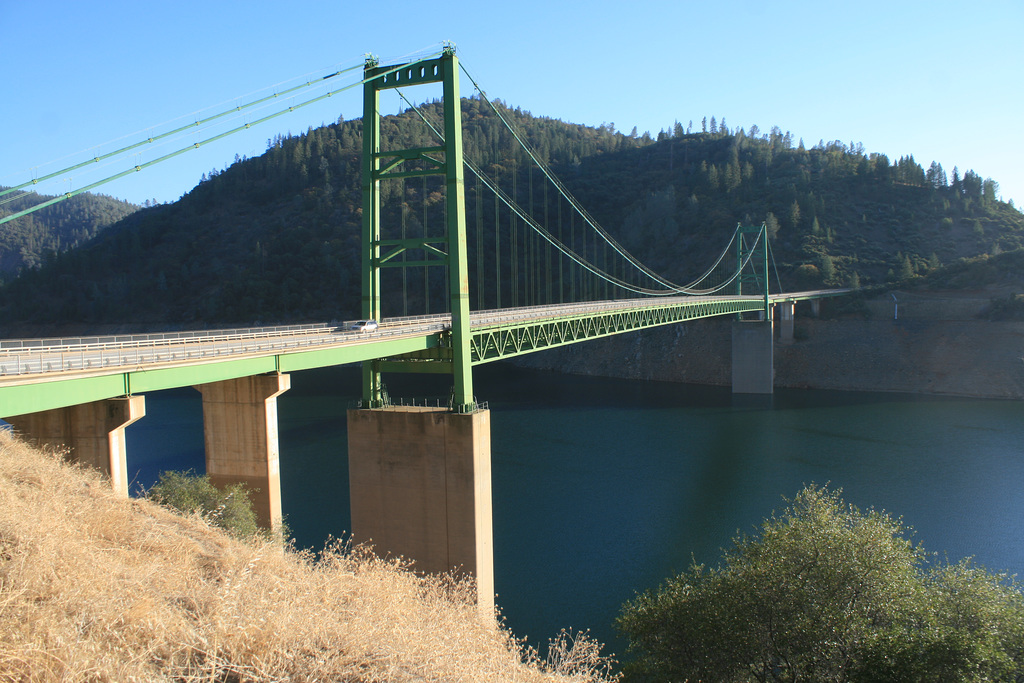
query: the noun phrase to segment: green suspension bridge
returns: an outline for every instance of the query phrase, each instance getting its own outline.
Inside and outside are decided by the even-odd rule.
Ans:
[[[377,553],[413,558],[421,571],[458,571],[474,575],[480,614],[494,618],[494,563],[490,477],[490,413],[473,392],[473,367],[486,362],[603,337],[712,316],[733,315],[733,392],[772,393],[773,310],[791,333],[795,301],[834,296],[840,291],[772,293],[769,278],[771,254],[765,227],[738,225],[714,262],[684,283],[672,282],[634,257],[586,211],[473,80],[473,85],[516,142],[523,167],[485,169],[464,155],[460,77],[464,72],[453,49],[390,67],[368,58],[356,82],[307,100],[314,101],[356,86],[362,86],[361,320],[347,323],[83,338],[0,340],[0,415],[28,440],[68,448],[69,458],[104,472],[118,495],[129,496],[125,428],[145,415],[145,392],[193,385],[202,395],[206,473],[214,485],[246,484],[260,524],[273,530],[283,528],[277,398],[291,387],[290,372],[359,362],[362,368],[362,405],[346,414],[352,540],[373,542]],[[434,409],[397,404],[388,396],[383,378],[390,373],[441,373],[452,376],[451,398]],[[382,132],[381,91],[397,89],[419,118],[423,134],[416,138]],[[444,100],[438,121],[407,100],[404,89],[440,83]],[[152,136],[53,175],[137,153],[163,136]],[[202,145],[203,140],[82,187],[81,192]],[[0,206],[26,193],[36,180],[0,192]],[[295,109],[300,103],[212,137],[221,137]],[[0,218],[0,224],[61,199]],[[358,71],[357,67],[324,77],[324,83]],[[240,114],[249,103],[203,121]],[[165,143],[191,127],[169,132]]]
[[[463,154],[460,77],[465,72],[452,49],[396,66],[367,60],[355,84],[363,88],[361,320],[320,324],[83,338],[0,340],[0,415],[29,441],[70,448],[70,458],[105,472],[118,495],[129,495],[125,428],[145,415],[145,393],[193,385],[202,395],[206,473],[214,485],[246,484],[261,526],[278,530],[282,523],[276,400],[290,388],[290,372],[349,363],[362,363],[362,406],[346,413],[352,538],[373,541],[376,552],[413,558],[419,571],[458,571],[475,576],[480,613],[492,619],[494,590],[491,509],[490,410],[474,395],[472,369],[476,365],[602,337],[701,318],[732,315],[733,392],[772,393],[774,317],[791,333],[794,302],[838,295],[841,291],[771,292],[770,251],[765,226],[737,226],[713,263],[682,283],[667,279],[634,257],[586,211],[473,80],[476,89],[518,145],[523,168],[488,170]],[[381,91],[406,89],[426,84],[441,84],[444,104],[438,121],[406,99],[423,128],[418,138],[382,132]],[[387,394],[384,376],[404,372],[450,374],[452,389],[446,406],[398,406]],[[33,185],[31,181],[0,194],[0,205]],[[122,149],[130,155],[155,137]],[[187,152],[187,146],[144,165]],[[110,177],[141,171],[142,163]]]
[[[407,64],[383,66],[368,58],[360,80],[163,155],[1,219],[0,224],[358,85],[364,89],[363,152],[362,316],[380,323],[376,332],[352,332],[346,323],[178,333],[64,339],[0,340],[0,415],[17,415],[132,394],[270,372],[285,372],[355,362],[364,363],[364,406],[388,405],[382,372],[446,372],[453,376],[451,408],[459,413],[474,410],[471,366],[590,339],[700,318],[728,315],[771,321],[775,304],[833,296],[842,291],[770,292],[770,247],[764,226],[738,226],[714,263],[685,284],[668,281],[632,256],[581,205],[461,65],[452,48]],[[504,183],[463,154],[459,75],[465,74],[514,140],[528,167],[510,172]],[[404,147],[381,135],[380,92],[395,88],[435,141],[430,146]],[[1,192],[0,206],[43,180],[123,155],[311,85],[307,83],[264,97]],[[434,120],[405,96],[404,89],[433,82],[443,85],[444,120]],[[357,70],[353,66],[322,78],[323,82]]]

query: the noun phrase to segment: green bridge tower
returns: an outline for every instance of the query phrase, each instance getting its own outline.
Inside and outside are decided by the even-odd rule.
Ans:
[[[393,371],[449,372],[453,375],[452,411],[459,413],[470,412],[474,407],[470,353],[469,289],[465,205],[464,165],[459,80],[459,63],[453,47],[447,46],[440,58],[396,66],[380,66],[374,57],[367,60],[364,72],[363,157],[362,314],[367,319],[381,320],[381,270],[385,268],[446,267],[448,275],[448,297],[452,319],[446,347],[433,354],[420,354],[417,358],[365,362],[363,372],[363,402],[366,407],[382,407],[388,403],[381,381],[381,368]],[[407,149],[381,149],[380,94],[382,90],[431,83],[443,83],[444,143],[438,146]],[[382,239],[381,210],[381,182],[386,180],[442,174],[445,179],[446,224],[443,236]]]
[[[490,413],[474,400],[471,369],[471,340],[459,64],[453,47],[446,47],[439,58],[383,67],[374,59],[368,59],[364,67],[362,291],[362,316],[381,321],[383,268],[445,268],[452,327],[441,336],[440,347],[363,362],[363,408],[347,411],[352,538],[360,542],[371,541],[379,554],[414,558],[418,571],[435,572],[457,571],[475,577],[478,607],[484,619],[493,619],[494,599],[491,481]],[[382,149],[380,98],[381,90],[440,82],[443,88],[443,143],[435,146],[401,149]],[[445,223],[442,235],[398,236],[382,227],[381,182],[430,175],[445,177]],[[453,380],[451,404],[447,409],[391,405],[381,380],[381,372],[416,372],[451,373]]]

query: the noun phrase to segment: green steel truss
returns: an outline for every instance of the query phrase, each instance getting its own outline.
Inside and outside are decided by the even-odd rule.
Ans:
[[[659,305],[653,301],[651,306],[608,310],[563,317],[552,317],[519,322],[474,326],[471,347],[471,358],[474,365],[503,359],[547,349],[612,335],[701,318],[763,310],[764,302],[758,297],[707,299],[698,298]]]

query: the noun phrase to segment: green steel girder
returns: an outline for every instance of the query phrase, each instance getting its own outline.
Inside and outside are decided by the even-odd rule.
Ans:
[[[421,350],[418,350],[395,356],[383,357],[380,360],[395,361],[445,361],[450,362],[452,359],[452,347],[444,345],[440,345]],[[447,333],[440,333],[439,336],[442,344],[448,343],[444,338]]]
[[[446,331],[440,335],[440,342],[444,345],[380,359],[375,364],[377,372],[391,372],[437,374],[453,374],[454,368],[452,363],[453,351],[450,345],[449,335]]]
[[[444,146],[436,147],[419,148],[389,151],[377,153],[378,159],[389,161],[384,166],[374,171],[375,179],[410,177],[425,175],[436,175],[444,172],[444,161],[432,157],[428,153],[442,153],[446,150]],[[404,171],[394,170],[405,162],[415,160],[423,161],[433,168]]]
[[[374,87],[379,90],[431,83],[443,82],[445,76],[440,59],[417,62],[409,65],[391,66],[381,66],[368,62],[365,72],[366,77],[380,76],[374,83]],[[444,56],[454,56],[446,51]]]
[[[519,323],[504,323],[473,328],[471,344],[471,360],[474,365],[503,359],[545,349],[636,330],[701,318],[753,311],[763,311],[764,300],[750,298],[743,299],[697,300],[690,302],[676,302],[670,305],[596,312],[577,316],[524,321]]]
[[[293,353],[280,356],[280,372],[287,372],[352,363],[423,351],[441,346],[441,333],[435,332],[425,335],[368,341],[367,343]]]
[[[445,237],[435,238],[425,237],[427,238],[414,238],[379,240],[378,244],[382,247],[393,247],[386,254],[376,259],[372,264],[379,268],[392,267],[400,267],[448,265],[448,254],[441,248],[447,245],[447,241]],[[414,249],[423,251],[425,257],[417,261],[398,261],[394,259],[401,254]]]
[[[770,295],[770,303],[787,302],[806,301],[836,297],[854,292],[855,290],[851,288],[835,288],[837,289],[814,290]]]
[[[251,356],[228,360],[195,362],[131,370],[110,368],[106,371],[48,376],[44,378],[13,377],[0,380],[0,417],[20,415],[123,396],[221,381],[247,376],[279,372],[287,372],[352,363],[417,352],[427,353],[429,349],[440,347],[441,334],[436,332],[428,335],[376,340],[367,343],[342,345],[320,349]]]
[[[392,372],[409,373],[432,374],[453,374],[454,370],[451,360],[381,360],[374,364],[378,372]]]
[[[113,375],[94,376],[62,381],[40,380],[31,383],[6,386],[0,386],[0,417],[10,417],[75,405],[121,396],[128,395],[128,381],[127,372]]]

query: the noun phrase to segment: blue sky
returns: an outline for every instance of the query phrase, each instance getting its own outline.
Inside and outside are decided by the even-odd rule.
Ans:
[[[1024,205],[1024,89],[1024,4],[1021,0],[842,2],[790,0],[780,2],[635,0],[623,3],[538,1],[417,3],[196,0],[148,1],[0,0],[0,39],[5,61],[0,117],[3,132],[0,184],[13,185],[280,89],[361,62],[367,52],[389,61],[438,49],[442,40],[454,41],[462,61],[488,94],[534,113],[592,126],[611,122],[620,130],[657,131],[715,116],[732,127],[779,127],[812,146],[820,140],[858,142],[893,159],[911,153],[925,168],[935,159],[950,173],[955,166],[999,181],[1001,197]],[[204,172],[225,167],[238,155],[259,156],[272,136],[362,114],[356,89],[152,167],[96,191],[133,201],[174,201],[194,186]],[[176,140],[174,145],[145,150],[116,165],[64,175],[35,189],[51,195],[79,187],[225,130],[211,126]],[[440,94],[420,87],[408,93],[420,101]],[[399,111],[398,100],[384,103],[385,111]],[[248,123],[276,108],[236,120]]]

